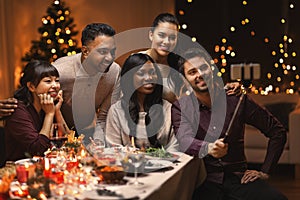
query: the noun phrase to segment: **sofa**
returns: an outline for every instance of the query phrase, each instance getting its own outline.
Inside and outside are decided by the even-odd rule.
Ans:
[[[279,164],[291,164],[295,165],[295,177],[300,178],[300,116],[300,108],[298,107],[300,103],[299,96],[298,94],[289,94],[281,93],[265,95],[259,95],[250,93],[249,96],[256,102],[270,111],[285,127],[288,131],[287,143],[286,144],[282,155],[279,161]],[[246,124],[245,131],[245,152],[248,162],[258,164],[263,163],[264,160],[268,142],[268,138],[261,134],[259,130],[252,126]]]

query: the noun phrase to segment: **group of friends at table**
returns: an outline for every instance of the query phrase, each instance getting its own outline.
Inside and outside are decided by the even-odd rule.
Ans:
[[[25,152],[30,155],[43,156],[45,151],[51,146],[50,137],[52,126],[55,122],[59,132],[66,134],[72,129],[84,134],[84,144],[89,146],[90,138],[105,140],[107,146],[118,144],[127,146],[133,139],[138,147],[163,147],[168,151],[180,151],[203,160],[206,171],[206,179],[194,192],[192,199],[287,199],[284,195],[270,185],[266,181],[279,160],[286,141],[287,133],[282,124],[265,109],[261,107],[245,94],[240,94],[241,87],[239,83],[229,83],[224,86],[222,79],[216,74],[217,68],[211,61],[209,54],[202,48],[187,48],[179,55],[173,52],[178,42],[179,23],[175,16],[169,13],[161,13],[154,20],[149,33],[151,44],[150,49],[130,54],[121,67],[114,61],[116,49],[114,28],[104,23],[90,23],[82,30],[81,53],[60,58],[51,64],[45,61],[33,60],[26,65],[21,76],[19,89],[15,91],[14,98],[0,100],[0,114],[5,123],[5,159],[15,161],[26,157]],[[254,125],[269,139],[266,157],[260,171],[248,169],[244,149],[244,124]],[[225,142],[224,137],[238,103],[241,103]]]

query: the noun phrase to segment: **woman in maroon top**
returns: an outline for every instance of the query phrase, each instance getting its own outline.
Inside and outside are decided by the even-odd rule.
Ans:
[[[5,126],[5,132],[6,160],[11,160],[13,161],[27,157],[27,155],[34,156],[42,156],[45,151],[51,146],[49,138],[54,119],[55,117],[56,123],[62,125],[57,128],[64,133],[70,132],[65,123],[64,119],[61,113],[60,108],[63,102],[62,93],[60,89],[59,74],[55,67],[47,62],[34,60],[30,62],[25,66],[20,82],[20,88],[15,92],[14,96],[18,101],[18,106],[9,118],[7,118]]]

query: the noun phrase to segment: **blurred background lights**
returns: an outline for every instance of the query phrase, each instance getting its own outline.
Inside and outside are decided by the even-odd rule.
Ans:
[[[182,24],[181,28],[182,26],[182,29],[187,29],[187,25],[186,24]]]

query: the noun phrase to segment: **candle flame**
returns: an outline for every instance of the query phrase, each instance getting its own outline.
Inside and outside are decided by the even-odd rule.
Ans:
[[[48,158],[45,158],[45,165],[44,166],[45,170],[49,170],[50,169],[50,165],[49,160]]]

